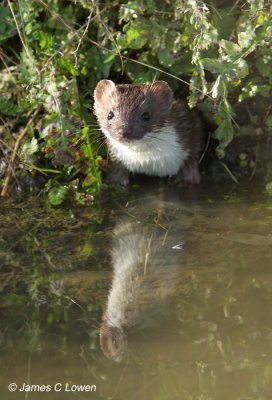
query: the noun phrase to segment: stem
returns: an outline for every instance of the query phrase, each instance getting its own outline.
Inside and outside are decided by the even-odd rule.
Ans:
[[[8,170],[4,181],[1,193],[1,196],[5,196],[7,193],[8,186],[12,175],[13,169],[13,165],[16,159],[19,147],[22,141],[27,133],[28,126],[32,124],[39,111],[39,108],[37,108],[26,125],[25,127],[17,138],[12,152],[11,158],[10,158]]]

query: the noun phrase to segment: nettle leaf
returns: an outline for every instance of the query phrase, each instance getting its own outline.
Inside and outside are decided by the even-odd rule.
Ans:
[[[228,54],[238,56],[236,55],[240,55],[242,51],[241,47],[237,44],[233,42],[223,39],[219,42],[220,47],[224,49]]]
[[[215,59],[207,58],[202,58],[201,61],[205,69],[213,73],[224,73],[226,68],[226,65],[220,61]]]

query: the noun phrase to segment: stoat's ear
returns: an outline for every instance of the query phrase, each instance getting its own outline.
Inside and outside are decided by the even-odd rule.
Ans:
[[[104,101],[104,100],[109,98],[109,97],[116,89],[116,85],[110,80],[103,80],[99,81],[96,87],[94,92],[94,96],[95,102],[99,103]]]
[[[173,100],[173,93],[171,89],[168,84],[164,81],[154,81],[153,83],[149,85],[149,89],[150,93],[154,96],[154,99],[156,102],[157,107],[162,108],[166,110],[170,110],[172,106]]]

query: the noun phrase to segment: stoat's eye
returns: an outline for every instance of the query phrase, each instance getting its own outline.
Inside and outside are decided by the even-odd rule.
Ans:
[[[147,112],[145,112],[141,115],[141,119],[145,121],[149,121],[151,117],[149,113]]]
[[[114,117],[114,114],[111,110],[108,114],[107,119],[110,120]]]

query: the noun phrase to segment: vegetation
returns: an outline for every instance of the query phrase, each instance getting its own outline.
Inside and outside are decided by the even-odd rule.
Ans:
[[[12,199],[6,199],[5,208],[1,209],[0,256],[1,271],[0,286],[0,307],[1,315],[0,322],[1,340],[0,347],[14,338],[21,338],[24,345],[36,351],[41,336],[48,335],[53,337],[71,334],[75,333],[75,326],[80,337],[88,337],[87,331],[91,329],[95,341],[97,336],[97,319],[101,314],[101,302],[107,287],[107,281],[109,273],[109,264],[107,255],[103,261],[99,252],[100,247],[97,242],[101,239],[98,232],[103,222],[104,216],[104,211],[88,207],[72,206],[68,210],[64,207],[55,208],[51,207],[44,207],[44,200],[36,197],[24,202],[16,202]],[[109,239],[106,232],[103,236],[104,246],[108,246]],[[100,278],[100,288],[95,286]],[[12,212],[5,212],[8,208]],[[99,265],[96,260],[100,258]]]
[[[228,170],[227,146],[236,138],[250,137],[256,146],[259,140],[265,142],[272,132],[271,98],[272,62],[271,42],[272,38],[272,8],[270,0],[229,1],[225,0],[204,1],[194,0],[181,1],[131,0],[125,3],[118,0],[100,2],[84,0],[74,1],[42,0],[19,0],[15,2],[3,0],[0,4],[0,173],[3,196],[12,188],[32,190],[41,189],[49,193],[49,199],[52,204],[60,204],[71,189],[80,199],[82,194],[91,196],[99,190],[106,151],[98,134],[98,127],[92,115],[92,96],[95,85],[100,79],[109,77],[120,82],[149,82],[155,79],[166,79],[175,91],[187,95],[190,106],[198,106],[206,119],[214,127],[212,135],[216,140],[216,153]],[[246,170],[251,178],[257,169],[257,153],[245,150],[236,154],[240,170]]]

